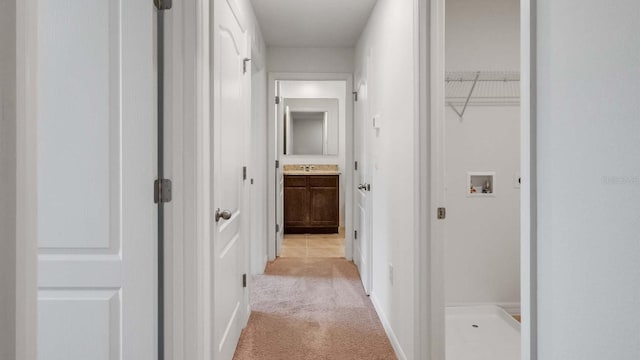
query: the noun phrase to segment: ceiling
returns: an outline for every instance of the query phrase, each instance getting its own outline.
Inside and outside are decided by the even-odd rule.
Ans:
[[[267,46],[292,47],[351,47],[355,46],[377,0],[251,0]]]

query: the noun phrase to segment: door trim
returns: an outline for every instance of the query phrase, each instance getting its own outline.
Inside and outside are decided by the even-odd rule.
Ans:
[[[38,268],[37,221],[37,93],[38,78],[37,73],[37,0],[16,1],[16,76],[16,150],[17,154],[16,171],[16,292],[16,360],[37,360],[37,274]]]
[[[536,79],[537,69],[537,0],[521,0],[521,146],[521,174],[522,178],[521,195],[521,295],[522,317],[522,360],[538,360],[537,347],[537,241],[537,151],[537,84]]]
[[[427,194],[420,193],[421,205],[420,218],[429,217],[430,230],[421,226],[417,240],[429,244],[422,248],[417,244],[422,262],[418,262],[424,281],[418,284],[419,296],[425,301],[419,301],[421,325],[416,334],[425,334],[430,339],[418,350],[421,358],[435,360],[445,359],[444,317],[444,272],[442,263],[444,235],[442,222],[435,219],[435,209],[441,206],[444,183],[441,160],[444,150],[441,144],[445,104],[444,98],[445,48],[444,38],[445,28],[445,0],[415,0],[419,15],[423,19],[418,21],[419,57],[424,56],[419,62],[421,67],[420,78],[431,85],[418,85],[420,89],[421,119],[429,124],[420,130],[420,144],[430,143],[431,149],[419,148],[420,174],[429,180],[430,189],[423,189]],[[537,193],[536,189],[537,169],[536,151],[537,147],[536,124],[536,14],[537,0],[521,0],[521,49],[521,173],[522,177],[521,198],[521,305],[522,318],[521,331],[522,360],[537,360]],[[427,42],[429,31],[432,37]]]
[[[442,260],[444,253],[443,241],[444,229],[442,222],[437,219],[437,208],[443,206],[444,180],[441,176],[443,167],[441,154],[444,150],[443,137],[443,125],[439,119],[444,119],[444,103],[445,45],[444,40],[445,0],[414,0],[416,54],[415,65],[419,75],[415,85],[419,99],[416,102],[416,108],[417,163],[415,172],[419,199],[416,210],[417,218],[425,221],[417,221],[415,252],[419,269],[416,279],[416,305],[418,320],[415,331],[416,357],[422,359],[441,360],[445,358],[444,287],[444,268]],[[429,341],[421,341],[426,337]]]
[[[267,216],[268,228],[268,259],[273,262],[276,258],[276,235],[275,231],[276,215],[276,203],[275,196],[271,196],[276,191],[275,174],[275,154],[272,150],[276,148],[275,138],[276,126],[275,114],[273,110],[274,100],[276,96],[275,89],[275,82],[291,80],[305,81],[346,81],[346,94],[345,98],[346,106],[346,125],[345,134],[347,141],[345,149],[345,171],[341,175],[346,177],[345,184],[345,257],[348,261],[353,259],[353,201],[354,197],[353,188],[353,167],[348,164],[353,164],[354,155],[353,142],[348,140],[353,138],[353,102],[348,99],[352,99],[353,85],[353,73],[294,73],[268,72],[268,92],[267,103],[268,123],[268,159],[267,188],[269,193],[268,200],[268,212]]]
[[[173,200],[165,209],[165,332],[164,350],[166,359],[203,359],[203,332],[205,327],[203,308],[199,298],[202,262],[198,239],[198,202],[201,198],[198,193],[196,170],[198,158],[197,148],[199,144],[198,125],[202,115],[202,98],[200,88],[202,82],[207,80],[201,66],[201,51],[207,44],[203,43],[202,34],[208,14],[204,9],[205,3],[199,0],[187,0],[173,3],[172,10],[165,12],[165,78],[166,94],[164,107],[165,115],[165,174],[173,183]]]

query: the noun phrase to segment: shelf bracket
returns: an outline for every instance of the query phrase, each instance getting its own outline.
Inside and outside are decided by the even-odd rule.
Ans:
[[[467,108],[474,91],[478,82],[480,76],[480,72],[477,72],[474,81],[467,97],[464,105],[461,111],[459,111],[450,101],[448,104],[460,118],[462,120]]]

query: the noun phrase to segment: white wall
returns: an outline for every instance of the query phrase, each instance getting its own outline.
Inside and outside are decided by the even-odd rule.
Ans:
[[[16,275],[16,128],[16,6],[15,0],[0,0],[0,186],[0,290],[0,336],[0,359],[15,359]]]
[[[355,84],[359,83],[368,54],[371,53],[371,66],[368,70],[368,98],[371,114],[381,115],[381,128],[372,145],[370,157],[374,164],[372,184],[373,208],[373,227],[372,231],[373,253],[373,281],[371,297],[383,321],[387,323],[392,334],[391,338],[400,356],[414,359],[414,335],[417,313],[414,302],[416,265],[414,261],[414,227],[417,220],[413,212],[418,185],[413,182],[414,157],[417,144],[414,140],[416,95],[414,91],[414,81],[417,75],[414,70],[414,2],[410,0],[379,0],[356,48]],[[389,274],[389,263],[394,267],[394,279],[392,284]]]
[[[446,195],[447,215],[445,249],[445,298],[447,305],[494,304],[503,306],[509,311],[519,313],[520,293],[519,281],[520,277],[520,190],[515,186],[513,177],[520,171],[519,127],[519,107],[469,107],[462,122],[452,109],[447,110],[446,125]],[[496,171],[493,197],[468,197],[467,175],[469,171]]]
[[[447,214],[445,250],[445,300],[448,305],[479,304],[498,304],[515,313],[519,313],[520,293],[520,213],[520,191],[514,184],[514,178],[520,171],[520,115],[518,106],[503,106],[475,107],[468,107],[463,120],[450,108],[446,108],[445,134],[445,177]],[[446,0],[446,67],[448,71],[476,71],[480,70],[515,71],[519,70],[519,0]],[[471,171],[496,171],[494,196],[485,198],[468,198],[467,173]]]
[[[519,9],[519,0],[446,0],[446,66],[448,71],[489,70],[519,70],[519,65],[520,18]],[[470,64],[474,65],[475,69],[469,69]]]
[[[640,59],[640,2],[633,0],[606,2],[594,0],[537,0],[537,95],[538,303],[538,358],[547,360],[593,360],[610,359],[631,360],[640,358]]]
[[[284,155],[283,152],[282,144],[279,144],[280,154],[280,158],[283,165],[290,164],[337,164],[342,175],[340,177],[340,223],[343,227],[345,223],[345,214],[346,178],[345,173],[347,145],[346,138],[346,124],[347,120],[346,105],[346,87],[347,85],[345,81],[281,81],[281,98],[293,98],[304,99],[309,98],[338,99],[339,107],[339,121],[338,132],[339,138],[337,155],[310,156],[298,155]],[[278,133],[282,133],[281,127]]]
[[[301,48],[269,47],[267,50],[267,64],[269,72],[315,73],[352,73],[354,68],[354,48]]]

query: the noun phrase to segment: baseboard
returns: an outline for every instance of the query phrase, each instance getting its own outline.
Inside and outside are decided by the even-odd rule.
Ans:
[[[504,309],[508,313],[513,316],[514,315],[521,315],[521,303],[449,303],[445,305],[448,307],[463,307],[486,306],[497,306]]]
[[[370,296],[370,300],[371,300],[375,310],[379,317],[384,329],[399,360],[407,360],[407,357],[404,352],[393,330],[376,297],[373,293]]]

